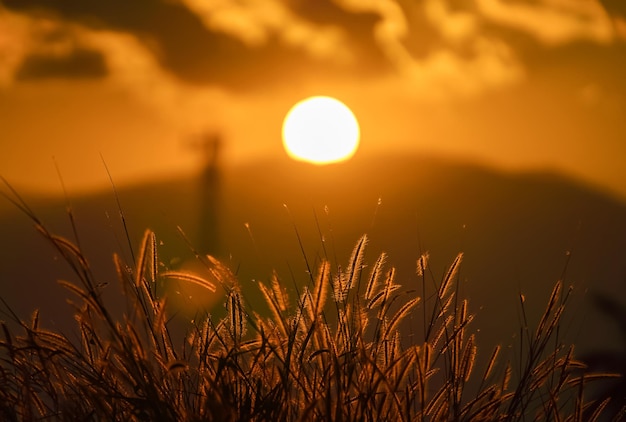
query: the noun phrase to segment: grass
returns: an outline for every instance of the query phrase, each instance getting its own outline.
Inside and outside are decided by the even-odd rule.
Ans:
[[[609,400],[595,401],[589,398],[588,385],[596,380],[611,378],[609,373],[590,373],[575,356],[573,347],[558,343],[559,325],[570,294],[561,281],[557,282],[539,322],[532,329],[525,315],[525,298],[520,295],[521,326],[518,360],[510,360],[499,346],[480,356],[468,301],[458,296],[459,270],[464,255],[459,254],[442,277],[434,277],[428,265],[428,254],[418,258],[416,268],[419,284],[415,289],[401,287],[383,252],[369,269],[363,262],[368,237],[360,237],[345,268],[324,259],[302,286],[289,293],[277,275],[257,285],[270,311],[261,316],[247,305],[246,295],[233,273],[216,258],[196,254],[210,272],[210,280],[188,272],[159,271],[156,234],[147,230],[130,264],[114,254],[113,263],[126,306],[124,315],[113,315],[102,294],[106,280],[98,280],[78,244],[49,231],[14,191],[13,201],[72,268],[76,281],[60,283],[74,295],[76,331],[68,335],[41,327],[37,311],[27,321],[14,313],[3,299],[5,316],[0,343],[0,419],[10,421],[49,419],[72,420],[218,420],[294,421],[298,420],[437,421],[525,421],[529,420],[598,421]],[[221,289],[225,297],[226,315],[215,320],[209,313],[186,324],[181,335],[175,331],[166,291],[160,287],[174,278],[203,286],[210,295]]]

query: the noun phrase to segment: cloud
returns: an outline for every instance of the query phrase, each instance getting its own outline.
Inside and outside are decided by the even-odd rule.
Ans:
[[[350,52],[345,44],[346,40],[344,32],[339,28],[332,25],[320,25],[303,19],[289,8],[285,2],[274,0],[239,2],[222,1],[208,2],[201,0],[182,0],[185,4],[201,18],[207,28],[211,30],[225,33],[241,40],[248,46],[252,48],[259,48],[270,44],[275,38],[287,48],[303,49],[306,53],[313,57],[346,63],[352,59]]]
[[[220,103],[224,109],[228,108],[229,97],[224,88],[217,85],[195,86],[181,83],[176,77],[161,66],[156,56],[140,41],[131,35],[113,31],[95,31],[83,28],[81,36],[86,45],[103,53],[109,73],[105,82],[115,86],[120,86],[159,113],[161,118],[184,132],[193,132],[205,127],[208,115],[215,121],[219,121],[222,116],[221,108],[214,106]]]
[[[319,24],[303,18],[284,2],[272,0],[266,2],[244,1],[201,2],[190,0],[179,2],[148,0],[136,0],[131,3],[123,0],[110,0],[106,2],[86,2],[74,0],[60,0],[53,3],[43,0],[18,1],[6,0],[6,8],[29,16],[46,15],[49,19],[80,26],[95,31],[105,30],[129,34],[141,42],[156,57],[159,64],[182,82],[200,85],[211,84],[246,90],[283,81],[286,77],[297,78],[302,72],[329,74],[347,68],[355,74],[369,74],[381,64],[380,56],[372,58],[365,54],[378,51],[370,45],[365,48],[352,37],[348,43],[345,28],[330,24]],[[353,17],[350,20],[362,23],[368,20],[367,16]]]
[[[23,80],[54,78],[99,78],[107,74],[107,70],[104,59],[101,53],[96,51],[79,48],[75,48],[70,52],[61,56],[37,53],[28,55],[21,64],[15,75],[16,79]]]
[[[502,40],[480,34],[476,17],[467,11],[453,11],[446,0],[427,0],[421,3],[409,2],[340,0],[340,3],[351,10],[375,12],[380,18],[373,30],[376,42],[397,72],[382,79],[386,85],[417,99],[442,101],[475,95],[515,83],[522,79],[524,74],[523,67],[508,44]],[[424,38],[424,26],[430,27],[430,33]],[[425,38],[430,42],[427,46],[420,45]]]
[[[456,44],[463,42],[475,36],[478,30],[478,16],[467,11],[453,11],[447,2],[440,0],[426,0],[424,3],[424,11],[427,17],[434,27],[439,31],[446,41]]]
[[[39,15],[48,16],[50,20],[76,25],[95,31],[113,31],[129,34],[139,40],[157,59],[160,65],[181,80],[190,83],[226,83],[233,78],[233,68],[246,68],[254,59],[244,44],[237,39],[207,30],[198,16],[185,7],[177,3],[167,1],[137,0],[130,3],[122,0],[112,0],[104,2],[89,2],[70,0],[63,0],[52,3],[44,0],[19,1],[9,0],[4,3],[10,9],[35,17]]]
[[[25,41],[0,57],[11,70],[0,71],[0,80],[8,80],[11,74],[23,77],[54,75],[101,77],[153,91],[148,96],[180,96],[176,91],[187,95],[188,86],[236,92],[264,89],[283,84],[300,85],[310,79],[321,83],[328,78],[353,83],[387,86],[414,98],[443,100],[476,95],[518,83],[525,78],[525,65],[507,31],[511,28],[530,35],[546,48],[579,41],[589,41],[606,44],[614,41],[620,27],[597,1],[543,0],[531,3],[478,0],[472,3],[461,3],[450,0],[335,0],[213,0],[183,0],[179,2],[151,0],[88,2],[77,0],[5,0],[5,5],[13,11],[4,30],[0,26],[0,40],[12,37]],[[37,26],[39,21],[47,21],[61,37],[52,41],[29,34],[28,25]]]
[[[9,12],[0,6],[0,87],[5,87],[11,84],[18,69],[21,65],[24,59],[33,47],[32,37],[31,35],[33,24],[32,20],[19,14]]]
[[[481,14],[489,20],[503,26],[514,28],[532,36],[543,44],[550,46],[557,46],[577,41],[590,41],[602,44],[608,44],[614,40],[614,30],[612,20],[601,4],[597,0],[584,1],[562,0],[543,0],[536,2],[506,2],[502,0],[477,0],[476,3]]]

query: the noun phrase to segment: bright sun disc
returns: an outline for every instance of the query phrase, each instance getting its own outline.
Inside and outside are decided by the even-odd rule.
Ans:
[[[294,159],[319,164],[326,164],[346,160],[352,157],[358,148],[360,133],[359,126],[355,116],[347,106],[334,98],[323,96],[314,96],[301,101],[294,105],[286,115],[282,128],[283,144],[288,155]]]

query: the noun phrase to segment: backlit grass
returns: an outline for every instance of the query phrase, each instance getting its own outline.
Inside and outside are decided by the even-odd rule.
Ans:
[[[521,295],[520,359],[512,361],[498,348],[480,351],[468,301],[458,295],[458,273],[464,255],[458,254],[442,277],[434,277],[428,268],[428,254],[417,258],[418,285],[402,286],[384,252],[367,268],[363,260],[368,236],[360,237],[346,266],[324,260],[296,289],[286,289],[278,275],[258,285],[258,291],[244,291],[230,269],[212,256],[198,256],[212,275],[206,278],[187,272],[159,271],[156,234],[147,230],[132,263],[126,263],[116,254],[112,260],[126,305],[122,317],[113,315],[102,294],[106,280],[100,280],[91,270],[82,250],[73,242],[50,232],[18,196],[14,201],[69,264],[75,275],[75,282],[60,282],[73,295],[76,330],[72,335],[41,328],[37,311],[28,320],[16,315],[5,302],[0,345],[0,418],[4,420],[227,420],[293,421],[300,420],[435,421],[597,420],[608,402],[588,400],[587,385],[612,375],[588,373],[575,355],[573,346],[559,344],[557,334],[570,291],[558,280],[536,327],[530,327],[524,313],[524,299]],[[158,288],[175,279],[202,285],[210,295],[224,292],[226,312],[223,318],[212,318],[208,312],[174,332],[166,290]],[[259,313],[247,305],[246,295],[262,294],[270,312]]]

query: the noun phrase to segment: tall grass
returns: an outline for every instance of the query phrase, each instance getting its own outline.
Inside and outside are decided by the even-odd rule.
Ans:
[[[459,253],[441,279],[435,279],[429,271],[427,254],[416,260],[419,286],[401,287],[383,252],[367,272],[363,261],[368,237],[360,237],[345,268],[324,260],[317,267],[314,276],[295,295],[289,293],[277,275],[257,285],[270,310],[262,316],[246,305],[246,294],[231,271],[214,257],[200,257],[211,273],[210,280],[191,273],[159,271],[156,235],[147,230],[132,263],[124,263],[118,254],[112,257],[127,309],[120,318],[113,315],[102,294],[103,285],[92,272],[82,250],[72,242],[49,232],[19,198],[15,201],[72,268],[77,281],[60,283],[74,295],[75,336],[41,328],[37,311],[27,321],[15,314],[3,299],[4,311],[9,320],[1,323],[0,358],[0,419],[11,421],[46,419],[79,420],[229,420],[290,421],[301,420],[438,421],[597,420],[607,402],[593,402],[586,397],[587,384],[609,374],[590,374],[575,357],[573,349],[554,341],[569,295],[559,280],[536,327],[532,330],[524,316],[519,361],[508,361],[500,347],[487,351],[481,364],[468,301],[458,296],[458,272],[464,255]],[[204,286],[208,295],[223,289],[227,314],[217,321],[208,315],[188,323],[181,340],[172,327],[167,295],[156,288],[171,279],[178,279]],[[520,295],[521,312],[525,316],[524,299]]]

